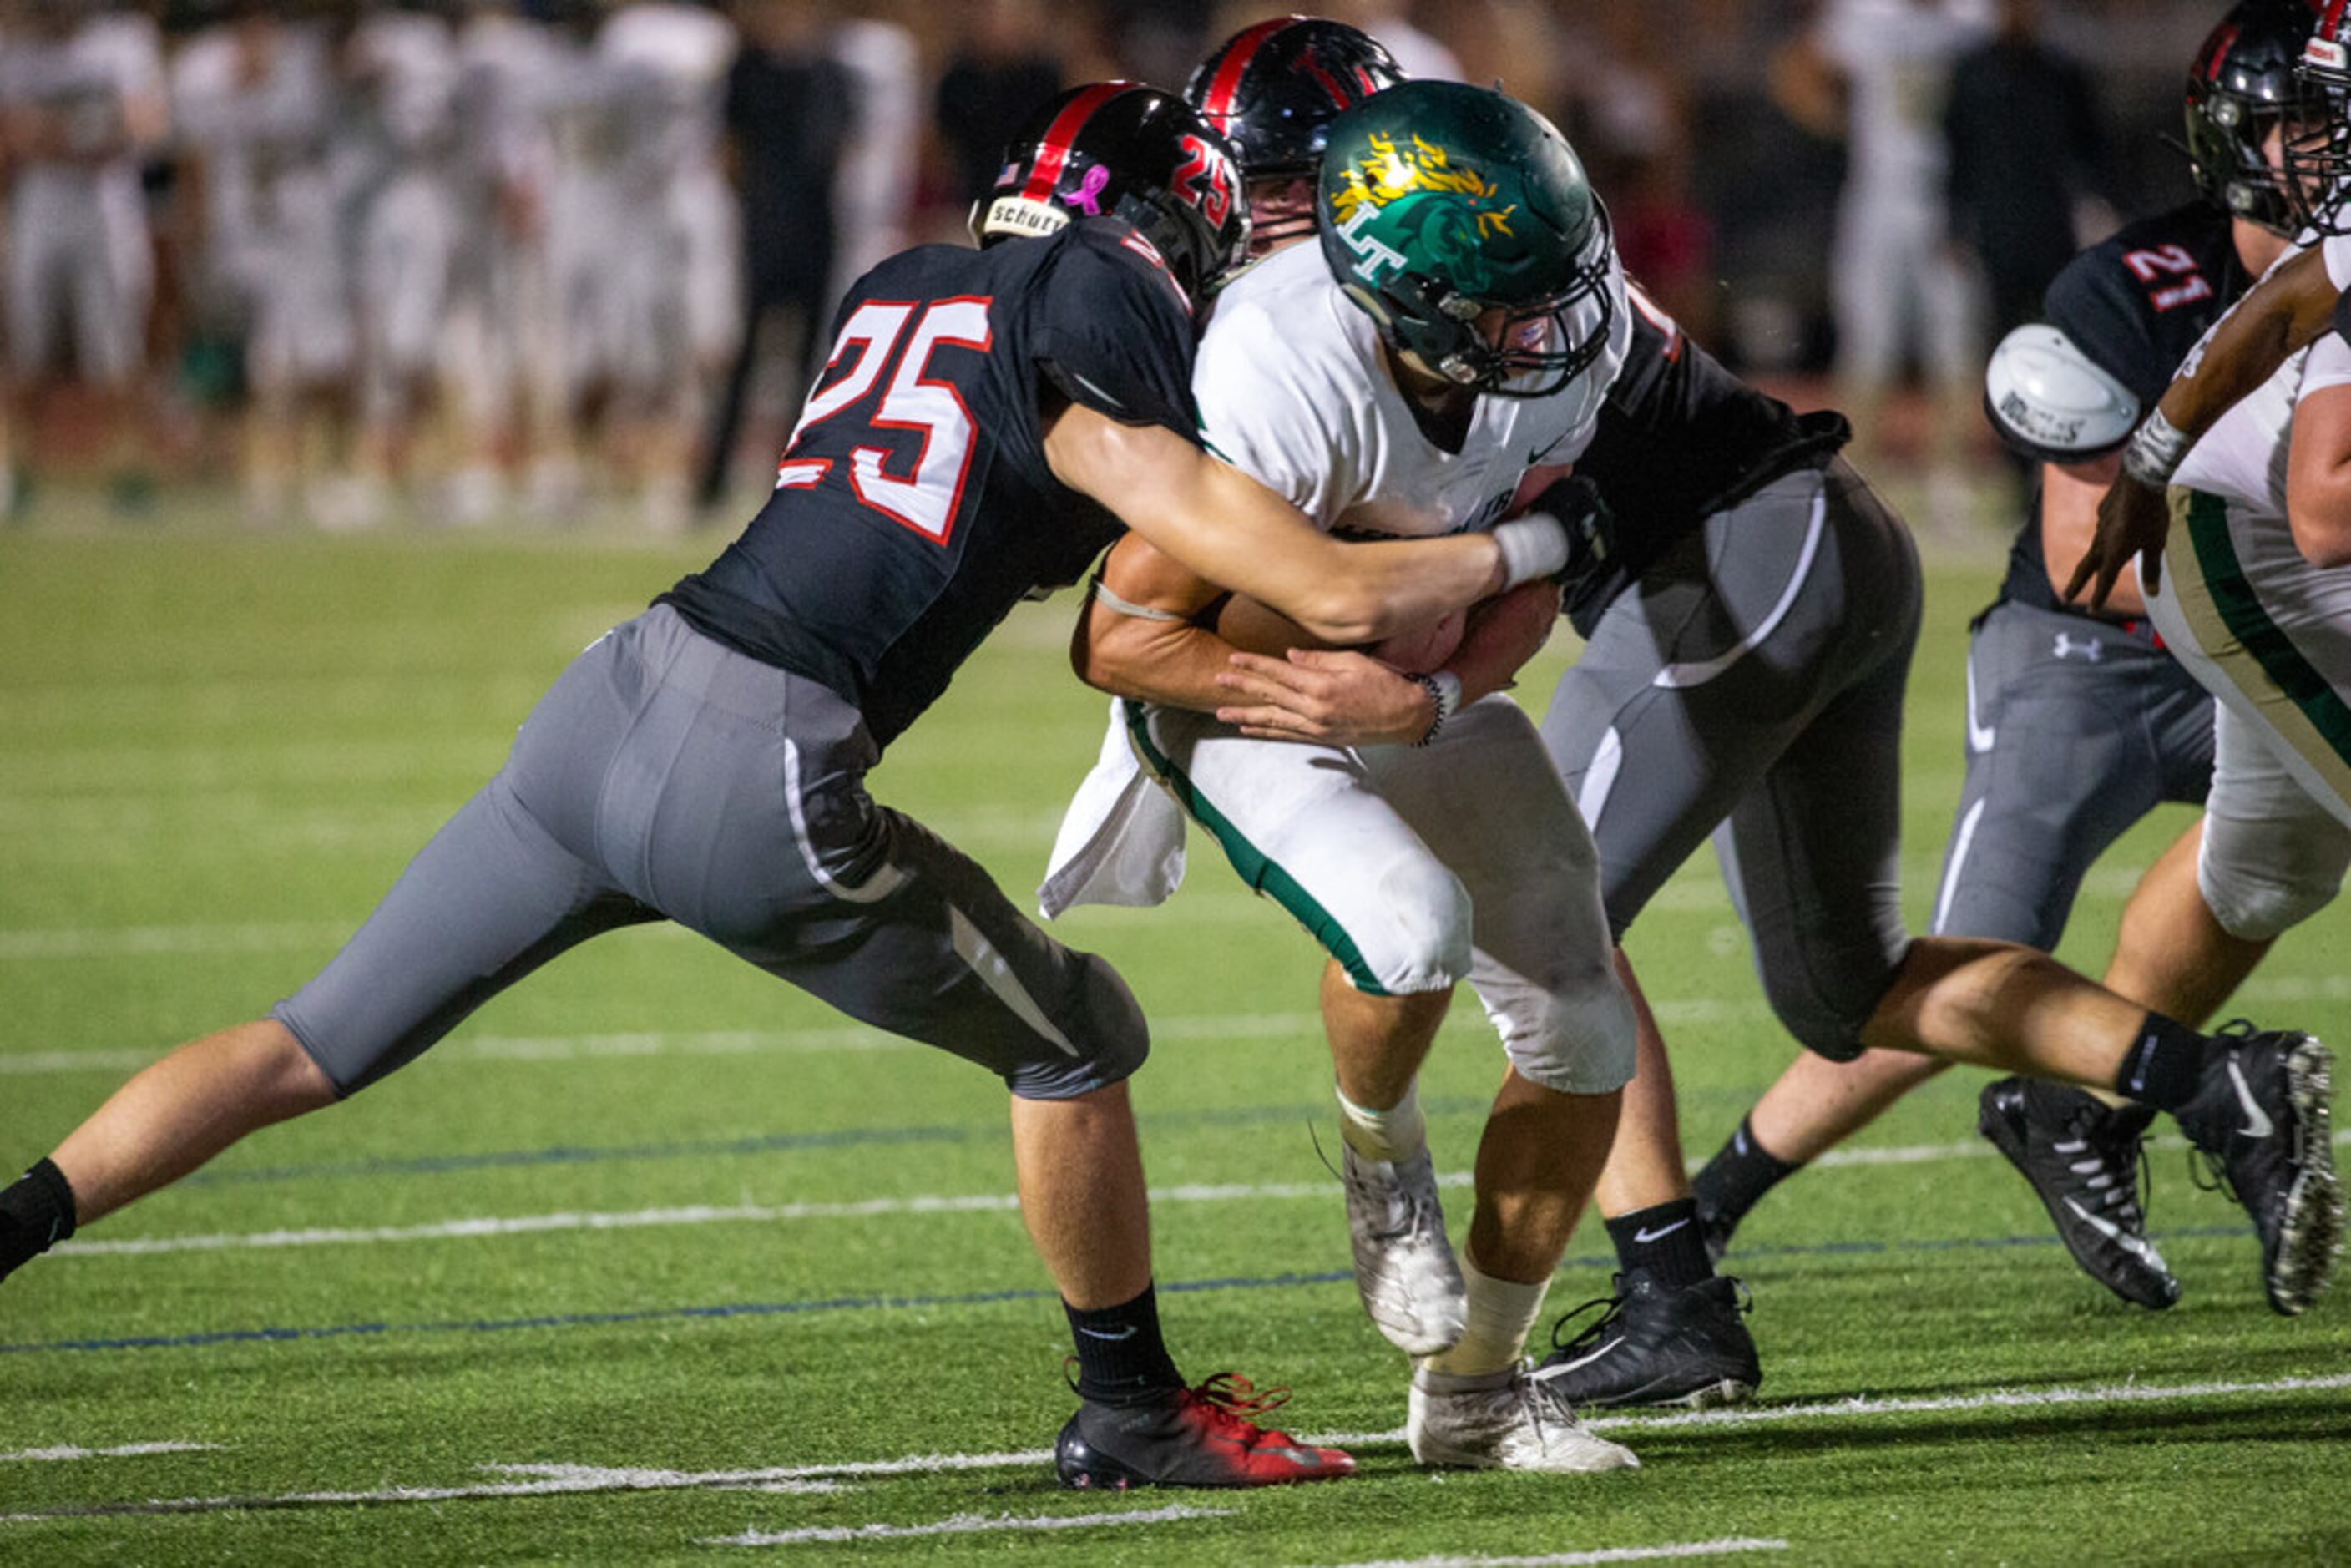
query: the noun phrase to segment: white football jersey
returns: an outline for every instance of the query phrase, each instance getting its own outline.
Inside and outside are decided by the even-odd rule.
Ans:
[[[1557,392],[1536,400],[1480,395],[1461,452],[1447,453],[1426,437],[1387,369],[1374,322],[1334,282],[1316,243],[1293,244],[1238,275],[1219,296],[1198,351],[1193,382],[1205,439],[1214,452],[1295,505],[1326,530],[1365,535],[1427,537],[1489,527],[1504,517],[1530,468],[1569,465],[1589,444],[1605,392],[1627,356],[1632,330],[1621,266],[1609,256],[1607,347],[1594,363]],[[1572,318],[1583,330],[1596,329],[1601,304],[1587,298]]]
[[[1849,187],[1894,199],[1934,194],[1941,189],[1947,161],[1942,120],[1952,68],[1960,53],[1990,37],[1994,18],[1988,0],[1830,0],[1818,23],[1818,46],[1845,74],[1850,89]]]
[[[2172,484],[2223,497],[2282,517],[2285,511],[2285,487],[2291,429],[2309,350],[2291,355],[2267,381],[2227,412],[2190,450],[2172,477]]]
[[[2292,426],[2297,402],[2308,392],[2351,382],[2351,346],[2329,329],[2311,346],[2288,357],[2266,382],[2227,412],[2190,450],[2172,477],[2173,484],[2223,497],[2279,518],[2286,517],[2286,483]],[[2323,261],[2336,289],[2351,285],[2351,237],[2330,237],[2319,242]],[[2190,355],[2190,363],[2203,352],[2201,343]]]

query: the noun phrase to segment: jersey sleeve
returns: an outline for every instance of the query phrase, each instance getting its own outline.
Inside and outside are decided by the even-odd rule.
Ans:
[[[1361,474],[1363,442],[1353,421],[1361,409],[1343,404],[1333,394],[1332,380],[1315,361],[1319,338],[1293,330],[1288,334],[1262,303],[1227,297],[1203,339],[1193,382],[1206,443],[1211,451],[1326,528],[1357,500],[1367,483]]]
[[[2351,235],[2329,235],[2321,240],[2322,258],[2330,281],[2339,293],[2351,287]]]
[[[1070,237],[1042,294],[1033,336],[1035,361],[1066,397],[1123,424],[1162,426],[1197,442],[1198,423],[1190,392],[1195,340],[1193,322],[1180,289],[1158,256],[1125,225],[1084,225]]]
[[[2179,358],[2151,329],[2148,297],[2116,251],[2102,246],[2075,257],[2051,284],[2044,298],[2045,315],[2090,359],[2122,382],[2146,406],[2153,403],[2171,380]]]
[[[2298,396],[2306,396],[2316,391],[2351,383],[2351,347],[2339,333],[2326,333],[2313,341],[2305,360]]]

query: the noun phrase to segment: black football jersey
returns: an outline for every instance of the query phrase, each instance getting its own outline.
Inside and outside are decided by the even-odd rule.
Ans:
[[[1113,220],[1086,220],[1048,238],[1010,240],[980,251],[929,246],[891,258],[859,281],[839,310],[832,350],[784,453],[773,497],[712,565],[660,596],[703,632],[751,656],[817,680],[859,706],[878,745],[886,745],[945,690],[957,666],[1024,595],[1073,582],[1122,529],[1113,515],[1055,480],[1043,452],[1040,404],[1065,398],[1129,424],[1158,424],[1197,441],[1189,380],[1196,334],[1186,298],[1156,253],[1133,229]]]
[[[1792,470],[1825,465],[1851,436],[1848,424],[1838,413],[1796,415],[1787,405],[1745,383],[1682,332],[1677,324],[1636,288],[1627,288],[1635,327],[1631,349],[1603,408],[1593,441],[1575,463],[1575,472],[1596,482],[1616,520],[1617,535],[1610,558],[1568,588],[1568,610],[1579,631],[1588,635],[1607,604],[1677,539],[1698,528],[1704,520]]]
[[[2044,317],[2148,407],[2159,397],[2178,367],[2218,316],[2245,290],[2250,282],[2237,256],[2229,216],[2200,200],[2131,224],[2105,241],[2081,252],[2054,279],[2044,295]],[[2032,516],[2012,544],[2001,598],[2045,609],[2064,610],[2048,580],[2043,546],[2038,491]]]

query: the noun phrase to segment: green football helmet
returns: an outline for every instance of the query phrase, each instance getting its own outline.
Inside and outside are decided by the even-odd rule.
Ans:
[[[1565,137],[1541,115],[1499,92],[1447,81],[1416,80],[1391,87],[1346,110],[1332,122],[1320,172],[1317,228],[1325,260],[1344,292],[1373,318],[1385,343],[1457,383],[1508,397],[1541,397],[1555,392],[1592,365],[1606,349],[1615,308],[1609,286],[1614,245],[1605,212]],[[1499,334],[1479,329],[1479,318],[1494,308],[1507,313]]]

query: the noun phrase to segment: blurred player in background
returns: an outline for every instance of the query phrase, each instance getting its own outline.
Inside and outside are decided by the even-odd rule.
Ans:
[[[9,391],[0,433],[0,514],[19,508],[31,483],[16,451],[40,399],[68,372],[96,393],[117,507],[143,507],[151,498],[152,480],[141,455],[141,405],[147,319],[154,282],[153,255],[141,181],[141,162],[161,147],[170,130],[170,101],[159,32],[141,11],[68,0],[26,0],[19,26],[0,47],[0,139],[6,159],[8,211],[5,308]]]
[[[415,476],[421,423],[437,408],[453,263],[460,244],[453,187],[457,65],[450,27],[442,16],[427,10],[386,7],[364,15],[344,48],[343,87],[356,112],[348,127],[357,164],[355,295],[360,324],[359,430],[353,474],[338,504],[313,518],[329,528],[368,528],[381,521],[398,486]]]
[[[173,85],[183,169],[199,193],[194,205],[196,273],[210,299],[242,339],[246,402],[240,452],[243,498],[248,519],[266,526],[302,512],[340,476],[349,385],[357,353],[351,285],[342,224],[344,172],[334,157],[339,105],[334,27],[325,17],[287,17],[280,7],[249,0],[189,43],[173,64]]]
[[[1992,0],[1823,0],[1815,24],[1779,59],[1773,86],[1796,120],[1847,142],[1847,172],[1836,219],[1829,280],[1837,329],[1836,367],[1839,402],[1853,413],[1864,470],[1876,470],[1884,455],[1886,402],[1910,351],[1924,366],[1932,423],[1926,455],[1938,528],[1959,521],[1964,446],[1975,423],[1975,382],[1980,370],[1978,284],[1950,229],[1943,118],[1952,66],[1960,54],[1991,33]]]

